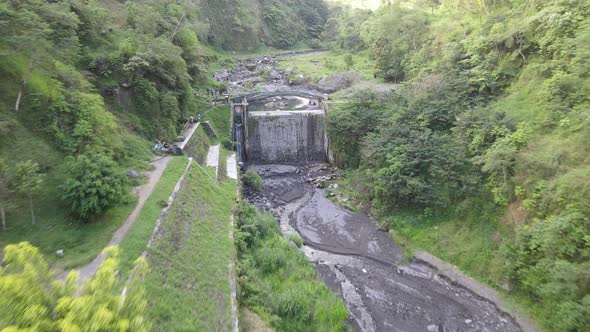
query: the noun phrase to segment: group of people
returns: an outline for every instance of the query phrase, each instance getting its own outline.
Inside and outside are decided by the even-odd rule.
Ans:
[[[201,113],[197,114],[197,118],[196,122],[194,116],[191,115],[189,118],[189,123],[192,124],[196,123],[201,122],[201,114],[199,114]]]
[[[170,151],[172,147],[168,143],[164,141],[158,140],[157,142],[156,140],[153,150],[155,151],[168,152]],[[191,115],[189,118],[188,122],[191,124],[201,122],[201,113],[197,114],[197,118],[195,121],[195,117]]]
[[[165,141],[163,142],[159,140],[155,143],[155,145],[153,149],[155,151],[168,152],[170,149],[170,145],[166,142]]]

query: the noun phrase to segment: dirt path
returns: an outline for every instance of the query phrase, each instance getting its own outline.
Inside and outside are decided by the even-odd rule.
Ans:
[[[247,197],[260,209],[269,209],[279,217],[283,233],[298,232],[304,240],[303,253],[313,262],[329,287],[342,297],[348,309],[351,326],[360,331],[522,331],[521,326],[507,313],[499,309],[494,302],[449,279],[427,264],[418,261],[406,262],[402,251],[385,232],[380,231],[369,217],[342,209],[326,198],[323,190],[316,188],[306,180],[321,175],[325,168],[319,167],[275,165],[253,166],[263,177],[263,194],[246,192]]]
[[[134,188],[133,193],[138,196],[138,202],[135,208],[127,218],[123,225],[115,232],[107,247],[117,245],[121,242],[133,223],[137,220],[138,216],[146,201],[153,191],[156,185],[160,179],[168,163],[172,157],[168,156],[156,160],[150,163],[156,167],[152,170],[145,173],[149,178],[148,182],[138,187]],[[102,263],[105,257],[101,252],[93,261],[77,269],[80,275],[77,283],[81,284],[87,279],[91,277],[95,274]],[[65,271],[58,275],[58,279],[65,279],[70,271]]]

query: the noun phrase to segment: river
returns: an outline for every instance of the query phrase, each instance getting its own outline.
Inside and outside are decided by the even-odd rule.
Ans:
[[[402,251],[385,232],[379,230],[372,219],[361,213],[354,213],[339,207],[326,197],[323,189],[316,188],[310,180],[330,173],[329,166],[319,164],[281,165],[247,165],[254,168],[263,178],[263,191],[259,194],[245,189],[244,196],[261,210],[268,210],[275,214],[285,235],[294,232],[302,236],[304,245],[301,250],[315,266],[329,287],[343,298],[349,313],[351,326],[360,331],[522,331],[520,327],[511,316],[500,310],[494,303],[447,279],[430,266],[416,261],[408,262]],[[243,88],[245,82],[251,82],[265,90],[274,91],[289,88],[285,81],[285,76],[272,67],[273,74],[267,82],[256,76],[254,70],[241,69],[226,75],[236,89]],[[260,66],[273,66],[264,57],[254,61]]]

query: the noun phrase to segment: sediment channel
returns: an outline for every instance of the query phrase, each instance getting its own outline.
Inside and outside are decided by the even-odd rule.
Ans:
[[[246,197],[261,210],[268,210],[275,214],[280,221],[283,233],[297,232],[303,239],[302,251],[313,262],[329,287],[342,296],[349,311],[350,323],[358,331],[520,331],[521,329],[511,316],[499,310],[494,303],[478,296],[462,286],[452,283],[429,266],[416,262],[405,263],[402,251],[385,232],[378,230],[373,221],[364,214],[353,213],[337,206],[325,196],[323,191],[307,181],[326,172],[327,167],[320,165],[295,166],[291,165],[251,165],[263,178],[263,193],[246,192]]]

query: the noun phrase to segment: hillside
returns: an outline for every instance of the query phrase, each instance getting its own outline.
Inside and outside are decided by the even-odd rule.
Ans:
[[[325,260],[309,261],[310,238],[283,234],[274,215],[255,211],[251,205],[235,203],[238,187],[256,199],[290,185],[315,193],[315,199],[346,207],[345,213],[329,205],[334,216],[324,215],[332,232],[347,228],[353,210],[376,222],[386,251],[395,242],[409,257],[388,264],[382,275],[411,269],[413,251],[429,251],[500,292],[517,311],[523,309],[548,331],[586,331],[590,322],[590,4],[585,0],[208,0],[186,1],[148,0],[25,0],[0,2],[0,249],[0,326],[46,331],[73,329],[83,326],[140,331],[167,329],[231,330],[233,315],[228,277],[236,258],[238,295],[249,324],[291,331],[356,329],[351,322],[362,306],[349,306],[350,294],[337,286],[340,274],[326,274]],[[259,82],[282,89],[331,91],[326,121],[331,167],[291,166],[296,171],[260,177],[254,169],[245,173],[243,186],[229,178],[227,170],[232,149],[230,105],[213,105],[211,90],[225,91],[233,82],[218,82],[214,75],[219,69],[231,74],[236,67],[248,72],[248,88],[262,90]],[[196,161],[181,186],[176,206],[167,201],[189,158],[172,156],[142,208],[136,194],[148,181],[152,161],[164,155],[152,150],[156,142],[174,142],[191,116],[202,115],[220,137],[211,137],[203,127],[197,128],[184,152]],[[104,263],[83,287],[67,272],[90,263],[104,251]],[[137,221],[117,249],[104,247],[138,206]],[[151,250],[146,246],[162,210],[171,209]],[[347,270],[366,286],[377,281],[366,267]],[[313,49],[317,52],[266,59],[255,55]],[[320,220],[323,209],[303,211],[302,221]],[[236,242],[229,239],[231,214],[236,214]],[[203,166],[213,150],[215,168]],[[423,322],[401,313],[400,321]],[[389,308],[407,305],[400,296]],[[416,309],[422,320],[434,316]],[[458,327],[473,319],[460,316]],[[445,301],[429,303],[435,311]],[[266,200],[259,210],[272,210]]]
[[[582,331],[588,324],[588,251],[590,175],[589,75],[588,69],[590,8],[585,1],[515,1],[496,2],[458,1],[393,3],[365,16],[342,10],[333,38],[335,45],[354,44],[360,49],[369,49],[376,77],[384,82],[397,83],[394,94],[368,88],[332,110],[330,129],[335,160],[352,174],[345,184],[359,200],[369,201],[395,239],[414,249],[426,249],[457,265],[471,274],[509,293],[515,301],[525,304],[548,329]],[[352,24],[361,28],[356,30],[345,29]]]

